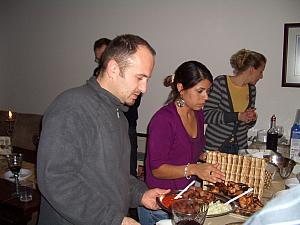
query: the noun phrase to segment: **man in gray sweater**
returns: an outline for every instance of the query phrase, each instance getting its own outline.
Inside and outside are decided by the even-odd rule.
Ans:
[[[38,185],[42,195],[39,220],[38,225],[86,225],[111,224],[122,225],[139,223],[126,216],[129,207],[136,207],[141,204],[150,209],[158,209],[155,199],[160,195],[169,191],[160,189],[154,189],[148,190],[145,184],[129,174],[130,150],[130,144],[128,136],[128,123],[123,113],[127,108],[124,104],[133,105],[140,93],[144,93],[153,69],[155,52],[151,46],[143,39],[134,35],[121,35],[112,40],[102,56],[99,76],[90,78],[85,85],[68,90],[57,97],[47,110],[44,116],[41,137],[38,150],[37,171]]]

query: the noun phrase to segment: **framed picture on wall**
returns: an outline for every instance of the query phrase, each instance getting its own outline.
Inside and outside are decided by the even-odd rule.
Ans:
[[[300,23],[287,23],[289,24],[284,24],[284,33],[283,54],[282,78],[282,87],[300,87]]]

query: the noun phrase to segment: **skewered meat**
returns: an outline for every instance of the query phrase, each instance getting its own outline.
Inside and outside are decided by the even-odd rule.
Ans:
[[[230,181],[226,184],[222,182],[218,182],[211,188],[211,192],[221,194],[221,193],[227,196],[232,197],[236,196],[242,193],[250,188],[246,185],[241,183],[237,183]],[[236,212],[242,212],[246,211],[250,213],[251,214],[259,210],[263,207],[263,205],[257,197],[253,195],[253,193],[246,194],[248,195],[243,196],[238,200],[239,208]]]
[[[188,199],[188,198],[197,199],[201,199],[205,202],[209,203],[214,201],[215,199],[215,198],[214,194],[204,190],[200,187],[191,186],[183,195],[183,198]]]
[[[195,187],[193,186],[189,188],[182,196],[183,199],[200,199],[198,200],[209,204],[210,203],[215,201],[215,199],[216,199],[214,194],[208,191],[203,190],[201,187]],[[165,208],[168,208],[173,204],[175,200],[174,199],[177,194],[173,193],[173,194],[166,195],[162,200],[163,205],[167,207]]]

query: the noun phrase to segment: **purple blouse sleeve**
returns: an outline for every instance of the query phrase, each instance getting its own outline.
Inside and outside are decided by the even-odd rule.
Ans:
[[[151,162],[150,169],[152,170],[158,168],[160,165],[165,164],[169,162],[169,156],[171,149],[173,137],[172,124],[170,123],[170,119],[163,113],[159,114],[156,114],[152,119],[149,126],[148,147],[148,152],[149,162]]]

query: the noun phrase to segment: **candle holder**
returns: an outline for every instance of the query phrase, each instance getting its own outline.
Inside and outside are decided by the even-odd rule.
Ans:
[[[10,136],[11,137],[14,130],[14,124],[15,120],[13,119],[6,119],[8,120],[4,121],[8,123],[8,127],[6,131],[9,137]]]

